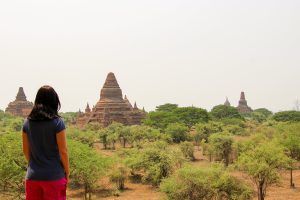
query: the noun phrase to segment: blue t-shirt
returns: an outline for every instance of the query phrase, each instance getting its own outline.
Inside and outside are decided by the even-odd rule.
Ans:
[[[56,134],[60,132],[65,129],[64,121],[60,118],[54,118],[56,119],[41,121],[36,121],[27,119],[24,123],[23,128],[23,132],[27,134],[29,142],[30,148],[30,157],[29,164],[27,170],[26,179],[31,180],[59,180],[65,176],[64,169],[60,157],[56,138]]]

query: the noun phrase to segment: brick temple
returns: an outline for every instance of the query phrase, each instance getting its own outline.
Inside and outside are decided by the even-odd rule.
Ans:
[[[24,118],[28,116],[30,113],[33,107],[33,103],[28,101],[27,100],[26,95],[25,95],[23,87],[20,87],[17,94],[15,101],[9,103],[7,108],[6,108],[5,112],[9,113],[15,116],[24,117]]]
[[[252,112],[251,106],[250,108],[247,104],[247,101],[245,97],[245,93],[243,92],[241,92],[239,103],[237,107],[238,111],[241,113],[247,113]]]
[[[117,122],[121,123],[125,125],[132,125],[141,124],[142,119],[144,119],[146,114],[145,111],[138,108],[135,102],[133,107],[126,95],[123,97],[122,91],[113,72],[110,72],[107,77],[103,86],[100,93],[100,99],[92,109],[90,107],[88,103],[86,107],[85,112],[79,112],[76,122],[77,125],[82,126],[86,125],[88,123],[96,122],[101,124],[105,127],[113,122]]]

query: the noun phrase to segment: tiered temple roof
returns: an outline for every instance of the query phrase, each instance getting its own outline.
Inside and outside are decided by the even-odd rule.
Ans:
[[[103,125],[103,126],[107,126],[113,122],[117,122],[121,123],[125,125],[129,125],[140,124],[142,119],[145,117],[145,113],[136,106],[136,103],[133,108],[126,95],[123,99],[122,91],[120,88],[115,76],[111,71],[107,76],[106,80],[100,93],[100,99],[93,108],[91,112],[84,112],[84,116],[80,116],[77,121],[77,124],[81,126],[91,122],[97,122]]]
[[[23,117],[25,118],[26,117],[29,115],[33,107],[33,103],[28,101],[27,100],[26,96],[22,87],[20,87],[17,94],[15,101],[9,103],[7,108],[6,108],[5,112],[10,113],[16,116]]]

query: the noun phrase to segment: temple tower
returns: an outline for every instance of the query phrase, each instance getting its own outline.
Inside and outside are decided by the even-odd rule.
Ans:
[[[243,92],[241,92],[239,103],[237,108],[240,113],[247,113],[252,112],[252,110],[247,104],[246,98],[245,97],[245,93]]]
[[[100,98],[93,109],[90,113],[85,115],[85,120],[83,118],[76,120],[81,123],[78,124],[83,126],[82,121],[86,123],[95,122],[101,123],[103,126],[107,126],[113,122],[117,122],[121,123],[125,125],[129,125],[140,124],[142,119],[145,117],[145,113],[141,110],[136,107],[133,108],[131,104],[126,95],[125,95],[123,99],[122,91],[113,72],[111,72],[108,74],[100,93]]]
[[[19,87],[18,93],[17,93],[15,101],[9,103],[7,108],[6,108],[5,112],[9,113],[15,116],[24,117],[24,118],[28,116],[30,113],[33,107],[33,103],[28,101],[27,100],[23,87]]]

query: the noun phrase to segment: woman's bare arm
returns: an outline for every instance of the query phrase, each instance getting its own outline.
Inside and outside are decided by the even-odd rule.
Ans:
[[[69,167],[69,159],[67,145],[66,138],[66,134],[65,130],[62,131],[56,134],[56,136],[59,152],[62,163],[66,174],[66,177],[68,180],[69,176],[69,172],[70,174]]]
[[[29,162],[30,158],[30,147],[28,139],[27,134],[23,132],[22,135],[22,140],[23,152],[25,157],[28,162]]]

